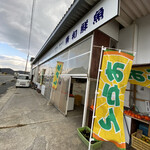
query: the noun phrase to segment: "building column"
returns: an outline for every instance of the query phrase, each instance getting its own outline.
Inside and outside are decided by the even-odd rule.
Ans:
[[[90,85],[90,78],[89,77],[87,78],[86,89],[85,97],[84,108],[83,116],[82,123],[82,127],[84,127],[86,123],[87,112],[88,108],[89,95]]]

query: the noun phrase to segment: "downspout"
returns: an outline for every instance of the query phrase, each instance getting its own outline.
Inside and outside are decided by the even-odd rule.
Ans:
[[[137,62],[137,55],[138,41],[138,26],[134,21],[134,26],[133,37],[133,41],[132,48],[134,56],[134,59],[133,64],[136,64]],[[133,108],[135,111],[136,103],[136,85],[134,85],[133,87],[134,89],[134,91],[133,96],[134,94],[133,101]]]
[[[132,48],[134,56],[135,56],[134,61],[133,63],[136,64],[137,62],[137,54],[136,56],[138,45],[138,26],[134,21],[134,26],[133,37],[133,41]]]

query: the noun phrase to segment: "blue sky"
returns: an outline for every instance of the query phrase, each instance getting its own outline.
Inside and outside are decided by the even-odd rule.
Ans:
[[[14,70],[25,70],[25,66],[26,62],[27,54],[21,51],[16,49],[17,48],[14,48],[11,46],[5,43],[0,43],[0,67],[5,68],[10,68]],[[30,65],[30,61],[28,64],[27,70],[30,71],[31,66]]]
[[[25,70],[25,66],[26,62],[27,54],[22,52],[21,51],[16,49],[12,47],[7,44],[3,43],[0,43],[0,67],[5,68],[10,68],[14,70]],[[28,72],[30,69],[30,63],[28,63]]]
[[[0,55],[7,55],[14,56],[18,56],[25,59],[27,58],[27,54],[24,53],[12,47],[7,44],[3,43],[1,43],[0,46]]]

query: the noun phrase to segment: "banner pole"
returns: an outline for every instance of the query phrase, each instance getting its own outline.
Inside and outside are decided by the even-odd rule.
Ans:
[[[101,53],[100,58],[98,71],[97,80],[96,88],[95,93],[94,105],[92,118],[91,129],[89,141],[89,145],[88,150],[92,149],[91,148],[91,141],[95,140],[92,138],[93,128],[95,116],[95,112],[96,102],[98,92],[96,91],[98,91],[98,87],[99,83],[100,73],[102,70],[100,70],[102,62],[103,51],[107,49],[103,46],[101,46]]]
[[[122,49],[113,48],[109,47],[105,47],[106,49],[115,50],[121,52],[129,53],[133,54],[134,57],[136,54],[136,52],[128,50]],[[93,45],[93,47],[97,48],[101,48],[102,46]]]

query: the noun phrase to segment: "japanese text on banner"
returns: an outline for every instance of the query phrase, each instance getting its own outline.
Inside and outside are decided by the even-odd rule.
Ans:
[[[132,55],[126,53],[110,50],[105,50],[104,53],[103,57],[101,70],[102,70],[99,83],[97,99],[96,104],[96,109],[95,114],[96,118],[94,119],[93,136],[95,138],[98,140],[106,141],[110,141],[114,143],[117,147],[121,149],[125,149],[126,147],[125,143],[125,139],[123,123],[123,113],[124,99],[124,95],[126,88],[132,65],[133,57]]]
[[[57,88],[58,81],[59,79],[59,75],[61,74],[63,66],[63,62],[57,62],[57,64],[54,76],[53,81],[52,87],[55,89]]]
[[[129,81],[131,84],[135,84],[140,85],[145,87],[150,88],[150,67],[134,67],[136,68],[132,68],[129,79]]]

